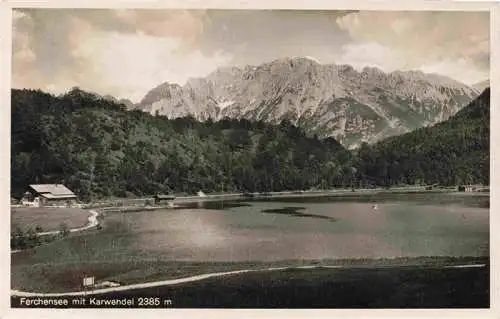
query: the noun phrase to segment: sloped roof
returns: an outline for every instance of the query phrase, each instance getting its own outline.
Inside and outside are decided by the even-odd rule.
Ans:
[[[34,184],[29,186],[34,190],[39,193],[48,193],[57,196],[71,195],[74,196],[75,194],[70,190],[68,188],[61,184]]]
[[[155,195],[155,198],[160,199],[167,199],[165,200],[171,199],[171,200],[175,199],[175,196],[171,195],[168,195],[159,194]]]
[[[56,195],[48,193],[44,193],[39,196],[49,199],[69,199],[76,198],[76,195],[72,194],[62,195]]]

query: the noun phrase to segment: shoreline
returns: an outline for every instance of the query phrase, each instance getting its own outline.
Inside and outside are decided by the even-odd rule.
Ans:
[[[229,200],[251,200],[283,198],[300,198],[323,197],[340,197],[344,196],[348,197],[399,194],[445,194],[460,196],[490,196],[490,192],[481,192],[477,191],[471,192],[460,192],[453,188],[436,189],[428,190],[423,187],[402,187],[398,188],[384,189],[379,188],[373,189],[355,189],[355,192],[350,189],[320,190],[316,191],[292,191],[274,192],[252,193],[239,193],[209,194],[202,196],[183,196],[175,197],[173,202],[174,206],[168,205],[153,205],[145,206],[143,202],[154,201],[154,197],[116,199],[85,205],[85,207],[110,211],[133,208],[140,209],[145,211],[149,210],[171,208],[169,209],[182,208],[180,205]]]

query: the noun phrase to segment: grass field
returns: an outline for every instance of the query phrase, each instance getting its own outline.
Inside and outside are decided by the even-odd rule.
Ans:
[[[84,275],[94,275],[98,281],[113,281],[125,285],[181,278],[208,273],[247,269],[264,269],[272,267],[334,265],[361,268],[382,268],[398,266],[407,267],[454,265],[485,263],[489,262],[487,257],[421,257],[417,258],[375,259],[314,260],[288,260],[269,262],[250,261],[246,262],[200,262],[164,260],[157,256],[130,252],[126,255],[111,254],[109,249],[113,249],[113,243],[117,244],[116,249],[119,250],[117,239],[111,237],[105,242],[109,245],[104,248],[104,243],[92,253],[81,255],[77,253],[78,247],[83,245],[92,246],[92,241],[83,242],[77,235],[51,244],[53,249],[45,251],[43,247],[14,254],[12,260],[11,287],[16,290],[36,292],[61,292],[78,291],[82,289],[81,282]],[[63,262],[54,262],[44,254],[55,250],[64,255]],[[69,248],[74,246],[73,252]]]
[[[70,228],[75,228],[85,226],[88,222],[89,212],[85,210],[77,208],[63,208],[41,207],[15,207],[11,209],[11,224],[12,228],[18,226],[25,230],[31,227],[33,229],[38,226],[42,227],[44,231],[51,231],[58,230],[61,223],[65,223]]]
[[[217,308],[223,307],[234,308],[361,308],[441,308],[445,307],[472,308],[489,308],[489,278],[487,269],[452,269],[445,270],[437,268],[422,269],[418,267],[392,267],[383,269],[358,268],[350,269],[293,270],[246,274],[227,277],[222,279],[213,279],[172,287],[163,287],[146,290],[129,292],[128,295],[163,296],[173,300],[172,307]]]
[[[489,308],[489,267],[445,269],[437,267],[406,266],[402,267],[389,266],[380,268],[366,267],[339,269],[297,269],[240,274],[188,283],[150,288],[145,288],[91,296],[100,299],[117,299],[129,297],[159,297],[162,300],[169,299],[173,303],[168,307],[185,308],[397,308]],[[11,305],[15,307],[19,306],[19,297],[11,297]]]

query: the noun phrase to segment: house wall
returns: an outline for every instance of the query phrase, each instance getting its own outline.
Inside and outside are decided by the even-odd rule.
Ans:
[[[42,204],[45,206],[65,206],[72,205],[76,204],[76,199],[48,199],[44,198]]]
[[[35,194],[32,192],[28,192],[24,194],[21,200],[21,201],[26,202],[33,202],[34,198],[35,198]]]
[[[459,186],[458,189],[459,192],[471,192],[475,189],[471,186]]]

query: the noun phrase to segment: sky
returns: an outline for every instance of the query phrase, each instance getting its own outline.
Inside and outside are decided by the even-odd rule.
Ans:
[[[205,76],[219,67],[256,65],[284,57],[307,56],[315,58],[323,64],[349,64],[358,69],[368,66],[377,67],[386,72],[397,70],[418,70],[445,75],[470,85],[489,78],[490,58],[489,12],[431,11],[340,11],[246,10],[70,9],[15,9],[13,15],[12,87],[17,88],[34,88],[58,94],[65,92],[76,86],[96,93],[139,101],[149,90],[164,82],[183,84],[190,78]]]

